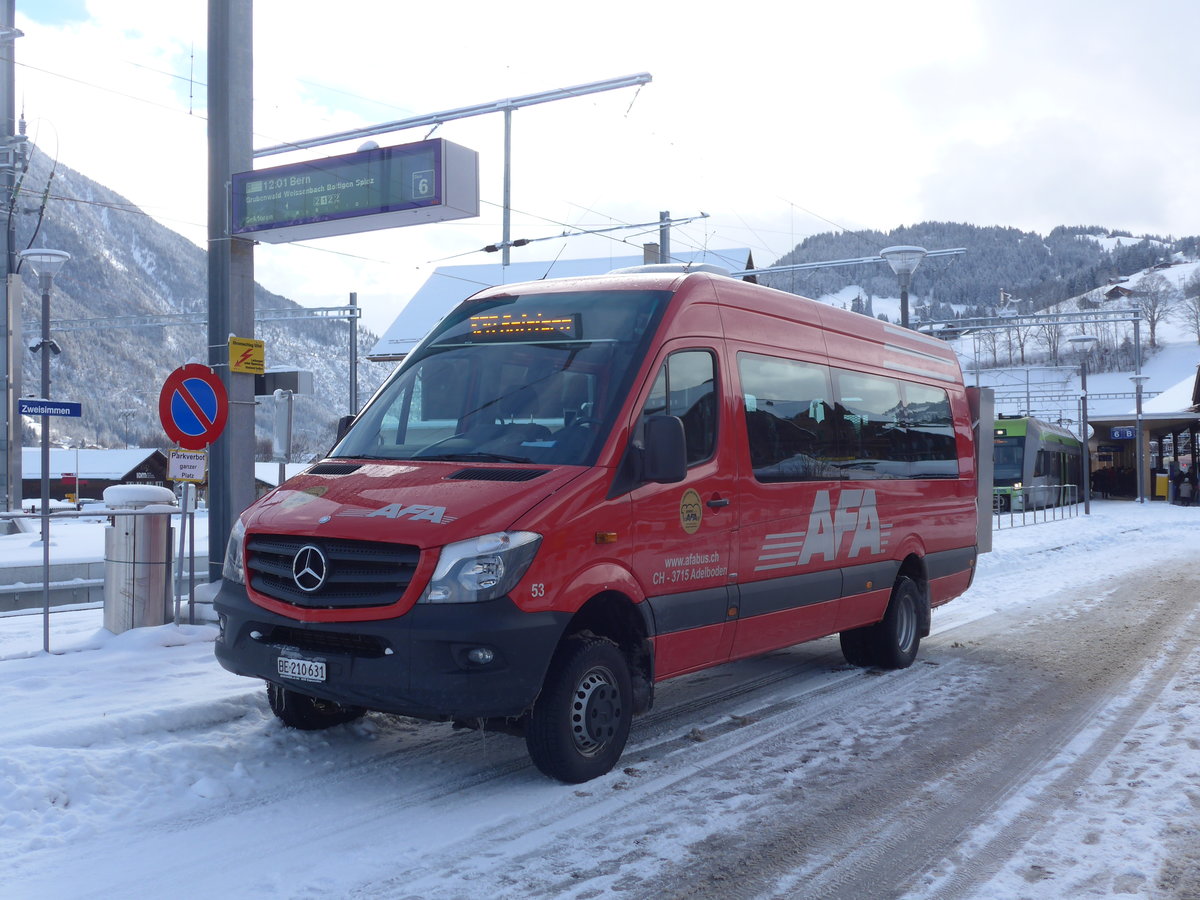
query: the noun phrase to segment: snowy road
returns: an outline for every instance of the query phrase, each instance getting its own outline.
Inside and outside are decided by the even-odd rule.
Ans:
[[[970,593],[935,613],[933,632],[912,669],[886,673],[848,668],[832,638],[661,685],[653,712],[637,721],[620,768],[600,779],[574,788],[546,780],[527,762],[522,741],[379,715],[317,735],[287,731],[272,720],[261,687],[215,666],[209,627],[161,628],[108,636],[94,611],[55,618],[55,644],[73,652],[27,655],[25,644],[40,648],[39,619],[0,619],[0,688],[8,714],[0,728],[0,897],[205,897],[592,898],[597,897],[1046,898],[1124,895],[1180,899],[1200,897],[1200,584],[1192,542],[1200,511],[1156,504],[1096,503],[1091,517],[1001,532]]]

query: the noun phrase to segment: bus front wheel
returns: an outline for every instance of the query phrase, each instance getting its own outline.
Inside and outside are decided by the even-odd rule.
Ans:
[[[362,717],[365,711],[359,707],[345,706],[299,693],[272,682],[267,682],[267,692],[269,705],[274,715],[287,727],[308,731],[321,730],[356,720]]]
[[[633,704],[630,673],[624,656],[613,642],[600,637],[568,638],[560,648],[550,667],[543,690],[536,701],[526,729],[526,742],[529,755],[538,769],[548,776],[573,784],[585,782],[609,772],[623,753],[631,725]]]

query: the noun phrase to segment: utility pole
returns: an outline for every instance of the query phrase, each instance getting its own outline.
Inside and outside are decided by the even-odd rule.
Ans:
[[[253,169],[252,126],[252,0],[208,0],[209,95],[208,240],[209,321],[208,336],[208,364],[222,375],[230,405],[226,428],[210,448],[209,529],[209,581],[220,579],[227,540],[240,513],[254,501],[254,375],[230,372],[228,345],[229,336],[254,337],[254,287],[252,242],[230,239],[228,195],[232,174]]]
[[[349,303],[351,311],[350,326],[349,371],[349,407],[348,414],[352,416],[357,414],[359,406],[358,397],[358,318],[359,314],[357,292],[350,292],[349,297]]]
[[[669,211],[660,211],[659,242],[659,263],[670,263],[670,226],[671,224]]]
[[[2,146],[0,150],[0,194],[5,199],[0,209],[5,215],[8,224],[0,227],[0,264],[3,268],[3,321],[0,325],[0,377],[4,382],[4,399],[0,416],[0,501],[5,509],[19,510],[22,504],[21,421],[17,406],[21,391],[21,358],[22,340],[21,317],[22,283],[17,273],[14,205],[17,201],[14,193],[19,171],[23,171],[26,158],[24,135],[16,135],[14,83],[15,77],[15,40],[23,34],[15,28],[15,0],[2,0],[0,31],[0,113],[3,117]]]

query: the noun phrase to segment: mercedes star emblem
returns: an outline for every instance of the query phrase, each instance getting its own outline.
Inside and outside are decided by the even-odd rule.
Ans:
[[[327,575],[327,560],[321,549],[310,544],[304,546],[296,553],[292,568],[293,580],[300,589],[308,593],[314,592],[320,589],[325,582]]]

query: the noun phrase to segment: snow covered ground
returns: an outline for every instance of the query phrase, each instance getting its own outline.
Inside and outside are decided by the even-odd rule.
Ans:
[[[0,617],[0,849],[2,898],[155,897],[539,897],[806,896],[806,884],[846,882],[865,863],[851,853],[803,856],[842,827],[860,803],[876,803],[870,779],[899,748],[921,748],[953,719],[984,730],[1016,670],[998,656],[1039,622],[1039,639],[1077,648],[1088,627],[1136,628],[1108,616],[1113,609],[1132,615],[1130,598],[1105,596],[1132,582],[1145,585],[1145,602],[1179,589],[1188,597],[1164,646],[1126,659],[1120,688],[1068,716],[1012,726],[1014,738],[1044,727],[1046,756],[1030,755],[1019,779],[997,789],[909,870],[861,896],[929,898],[1194,897],[1200,886],[1200,593],[1195,564],[1200,508],[1097,500],[1090,516],[1000,531],[969,592],[937,612],[917,666],[899,673],[870,673],[840,665],[833,638],[665,684],[653,714],[636,722],[622,766],[589,784],[569,787],[545,779],[527,762],[520,740],[380,715],[318,734],[286,730],[269,714],[261,684],[226,673],[212,658],[212,625],[145,628],[115,636],[100,629],[100,609],[54,614],[51,653],[42,653],[40,616]],[[963,747],[907,808],[971,799],[980,779],[953,778],[976,752]],[[765,845],[757,836],[828,806],[811,835]],[[871,851],[888,856],[898,844],[872,806],[866,833],[883,835]],[[682,860],[713,868],[702,890],[687,885]],[[752,891],[742,873],[770,871],[799,854]]]

